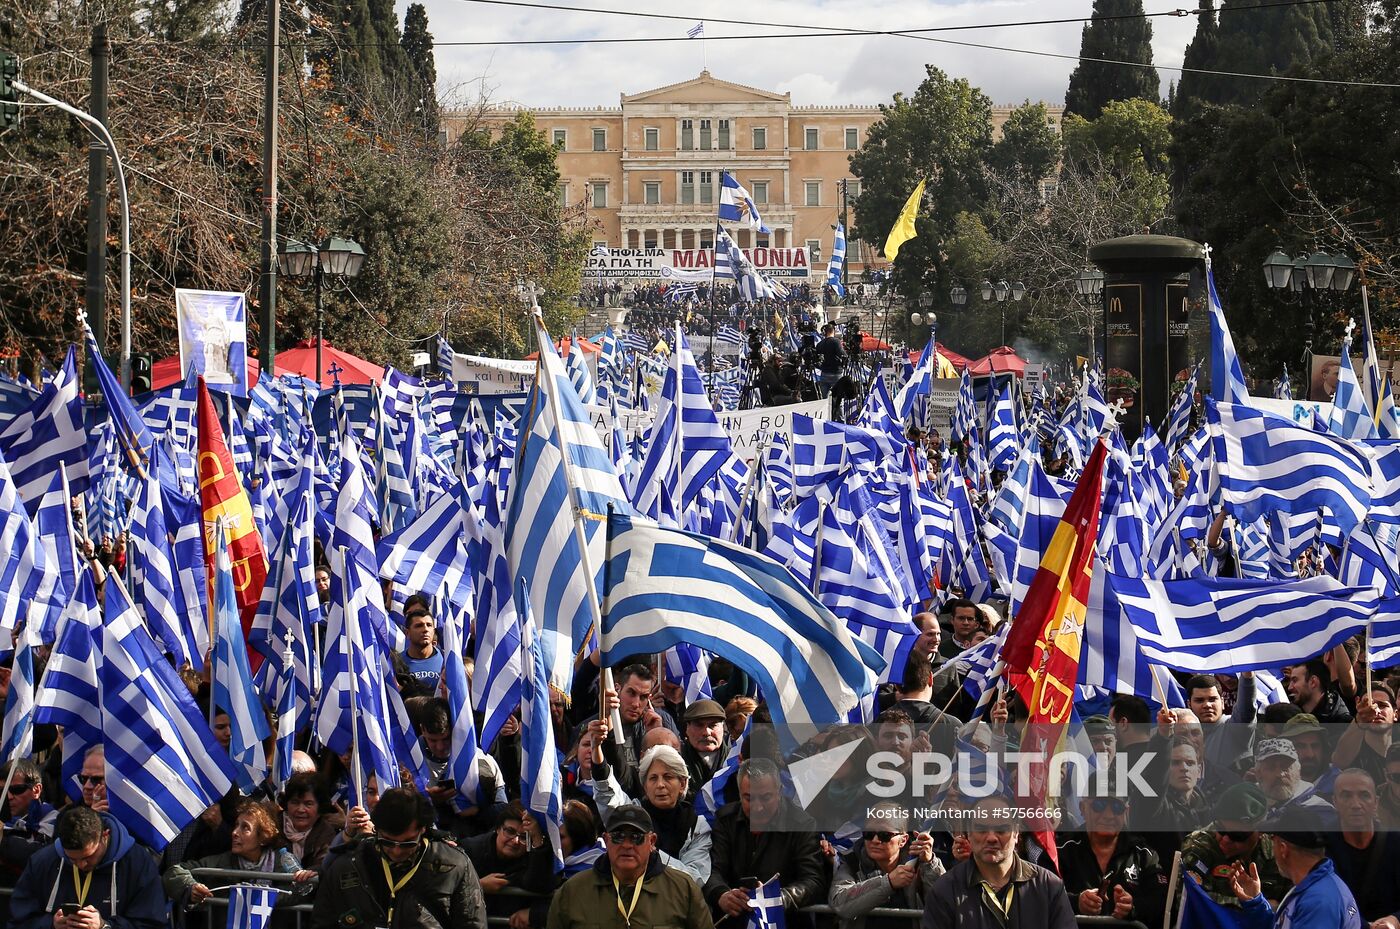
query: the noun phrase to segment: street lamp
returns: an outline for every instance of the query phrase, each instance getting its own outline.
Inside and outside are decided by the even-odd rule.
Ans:
[[[539,311],[539,297],[543,294],[543,290],[533,280],[519,280],[515,286],[515,292],[518,297],[525,302],[530,309],[532,319],[535,312]],[[501,357],[505,357],[506,350],[505,345],[505,321],[504,304],[502,304],[500,310]]]
[[[324,281],[327,276],[341,282],[359,276],[366,256],[364,249],[352,239],[331,236],[319,248],[297,240],[288,238],[278,253],[279,275],[299,279],[312,278],[315,295],[316,325],[316,353],[317,385],[321,385],[324,374],[323,361],[323,297]]]
[[[1312,345],[1315,332],[1315,307],[1322,291],[1343,292],[1349,289],[1356,275],[1356,264],[1350,257],[1330,254],[1320,250],[1310,255],[1301,255],[1292,261],[1282,250],[1276,250],[1266,258],[1263,266],[1267,285],[1272,289],[1301,293],[1308,312],[1303,363],[1305,383],[1309,385],[1304,398],[1310,400],[1312,372]]]
[[[1075,285],[1077,293],[1088,302],[1092,298],[1098,297],[1102,292],[1104,284],[1104,275],[1101,269],[1095,268],[1084,268],[1075,276]],[[1089,302],[1089,356],[1094,356],[1094,316],[1093,305]]]
[[[968,293],[962,285],[958,284],[952,287],[950,293],[950,300],[955,307],[961,307],[965,305],[968,298]]]

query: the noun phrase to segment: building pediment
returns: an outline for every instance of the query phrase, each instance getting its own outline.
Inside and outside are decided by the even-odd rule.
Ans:
[[[633,94],[623,94],[621,98],[624,106],[637,104],[730,103],[772,103],[790,104],[791,98],[789,93],[781,94],[714,78],[708,71],[702,71],[699,77],[685,81]]]

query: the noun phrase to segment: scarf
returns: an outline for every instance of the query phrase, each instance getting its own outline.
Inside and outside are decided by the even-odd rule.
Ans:
[[[305,840],[314,825],[303,831],[296,831],[291,827],[289,819],[284,812],[283,823],[283,833],[290,844],[291,850],[299,861],[304,857],[304,846]]]
[[[261,858],[254,861],[250,861],[238,855],[234,855],[238,869],[268,873],[274,873],[278,872],[277,863],[277,850],[273,848],[267,848]]]

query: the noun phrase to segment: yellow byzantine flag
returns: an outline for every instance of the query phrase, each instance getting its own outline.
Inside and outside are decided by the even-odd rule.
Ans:
[[[1020,798],[1044,809],[1048,794],[1049,759],[1053,756],[1071,714],[1082,647],[1086,608],[1092,576],[1102,493],[1102,472],[1108,448],[1101,438],[1086,465],[1003,645],[1002,658],[1013,686],[1020,690],[1030,710],[1020,749],[1030,757],[1028,795]],[[1043,828],[1031,830],[1058,867],[1058,853],[1050,820],[1038,819]]]
[[[897,220],[888,235],[883,248],[884,255],[889,261],[894,262],[902,243],[917,236],[915,223],[927,179],[922,178],[905,204]]]

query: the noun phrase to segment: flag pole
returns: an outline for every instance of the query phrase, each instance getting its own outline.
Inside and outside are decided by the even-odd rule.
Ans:
[[[756,488],[759,472],[764,466],[764,461],[769,437],[765,436],[760,442],[755,455],[754,464],[750,469],[750,473],[743,493],[740,502],[732,540],[737,544],[746,544],[739,541],[740,532],[751,497]]]
[[[1163,913],[1163,929],[1171,929],[1171,909],[1176,897],[1182,857],[1179,849],[1174,854],[1168,885],[1168,895]]]
[[[817,597],[820,584],[821,560],[824,530],[824,518],[828,507],[824,502],[819,504],[818,518],[814,541],[813,568],[813,574],[811,582],[811,593]]]

